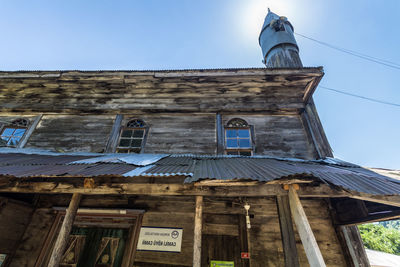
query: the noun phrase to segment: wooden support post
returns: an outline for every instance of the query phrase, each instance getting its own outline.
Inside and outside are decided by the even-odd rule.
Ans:
[[[294,231],[293,227],[291,214],[290,211],[289,200],[288,196],[277,196],[277,203],[279,218],[282,242],[284,254],[285,264],[286,267],[298,267],[299,263],[297,251]]]
[[[289,201],[291,213],[294,220],[308,260],[310,267],[324,267],[326,266],[323,258],[311,228],[308,221],[305,213],[298,196],[294,185],[289,185]]]
[[[344,239],[346,248],[347,248],[348,254],[350,254],[351,262],[352,266],[359,267],[370,267],[370,265],[360,234],[358,229],[357,226],[339,226],[339,231],[341,231],[341,234]]]
[[[69,236],[79,205],[81,198],[81,194],[75,192],[72,196],[69,206],[66,211],[66,213],[58,236],[51,255],[48,267],[58,267],[68,242]]]
[[[195,213],[194,230],[194,234],[193,255],[193,267],[200,267],[201,265],[201,257],[202,225],[202,219],[203,201],[203,197],[201,196],[196,196],[196,208]]]

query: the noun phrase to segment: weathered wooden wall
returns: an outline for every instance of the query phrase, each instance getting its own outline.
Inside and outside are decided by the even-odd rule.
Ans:
[[[215,114],[185,114],[170,114],[144,115],[140,116],[149,126],[149,132],[146,144],[144,148],[144,153],[190,153],[211,154],[215,154],[217,146],[216,141],[216,137]]]
[[[81,207],[146,209],[142,226],[154,226],[183,228],[183,241],[181,253],[173,253],[137,251],[134,265],[142,267],[149,266],[157,267],[164,266],[192,266],[193,230],[194,212],[195,206],[194,197],[187,197],[113,196],[108,197],[100,196],[91,197],[87,196],[82,199]],[[283,266],[284,258],[276,202],[274,198],[248,198],[247,200],[250,205],[251,225],[249,240],[252,267]],[[33,266],[38,256],[46,236],[55,217],[50,206],[64,206],[68,204],[69,196],[55,195],[41,196],[38,206],[43,206],[37,209],[18,249],[11,266]],[[239,235],[237,215],[244,215],[243,201],[237,198],[217,198],[205,197],[204,202],[203,234],[211,240],[215,237],[224,237],[234,241]],[[345,260],[329,214],[328,206],[324,200],[310,199],[303,199],[302,203],[327,266],[332,267],[346,266]],[[299,256],[300,266],[309,266],[298,234],[296,240]],[[225,249],[221,247],[216,249]]]
[[[313,144],[310,141],[307,136],[299,116],[293,115],[280,116],[254,115],[222,115],[222,119],[223,125],[226,125],[229,120],[233,118],[240,118],[246,120],[248,124],[254,128],[255,142],[255,154],[260,155],[267,155],[281,157],[293,157],[309,159],[315,158],[315,152]]]
[[[144,120],[149,128],[143,153],[182,153],[215,154],[217,150],[217,135],[216,114],[210,113],[165,113],[157,114],[142,113],[125,115],[120,126],[124,126],[131,118],[138,118]],[[115,116],[109,115],[86,115],[82,116],[72,115],[44,115],[28,140],[25,148],[39,148],[62,152],[104,152],[108,140],[115,120]],[[316,157],[314,146],[304,130],[304,126],[298,115],[264,115],[222,114],[222,124],[225,125],[231,118],[241,118],[247,121],[254,129],[255,154],[282,157],[294,157],[311,159]],[[0,117],[5,121],[10,121],[18,117]]]
[[[124,113],[132,111],[172,111],[183,110],[196,112],[201,111],[217,111],[221,110],[234,111],[238,110],[255,111],[279,111],[303,109],[303,98],[308,84],[323,75],[321,69],[316,68],[293,70],[271,70],[265,69],[251,70],[218,70],[147,72],[127,72],[122,71],[116,72],[32,72],[0,73],[0,96],[2,104],[0,108],[1,112],[34,112],[73,113],[77,114],[88,113]]]
[[[85,152],[103,152],[110,134],[115,117],[110,115],[103,115],[99,116],[91,115],[82,116],[70,115],[44,115],[38,125],[36,129],[32,134],[25,147],[30,147],[46,149],[62,152],[74,152],[78,151]]]
[[[30,205],[17,201],[12,200],[7,198],[0,197],[0,253],[6,254],[10,257],[12,257],[16,250],[18,246],[23,240],[22,238],[26,228],[29,224],[33,209]]]
[[[10,267],[32,267],[34,266],[39,255],[48,233],[54,221],[55,217],[55,211],[52,209],[36,209],[20,243],[14,257],[13,258]]]

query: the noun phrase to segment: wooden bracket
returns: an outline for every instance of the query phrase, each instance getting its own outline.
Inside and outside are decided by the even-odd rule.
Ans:
[[[92,189],[95,188],[95,183],[93,178],[85,178],[84,181],[84,188],[88,189]]]
[[[300,189],[300,186],[297,184],[284,184],[283,187],[284,190],[289,191],[290,186],[291,187],[296,190],[296,191]]]

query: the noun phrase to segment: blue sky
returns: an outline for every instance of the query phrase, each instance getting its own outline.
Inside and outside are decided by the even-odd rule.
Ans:
[[[18,1],[0,1],[0,22],[1,28],[0,55],[0,70],[48,70],[71,69],[93,70],[102,69],[166,69],[244,67],[262,67],[262,57],[257,38],[268,7],[277,14],[287,16],[297,32],[331,44],[395,62],[400,63],[400,17],[400,0],[323,0],[213,0],[191,1],[187,0],[105,1]],[[400,108],[375,103],[339,94],[318,88],[314,96],[320,117],[336,157],[366,166],[400,169]],[[325,74],[321,85],[373,98],[400,103],[400,70],[386,67],[341,53],[297,36],[302,61],[305,66],[324,66]]]

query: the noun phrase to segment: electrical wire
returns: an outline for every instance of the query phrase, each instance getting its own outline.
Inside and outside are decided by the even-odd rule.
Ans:
[[[400,64],[390,61],[371,56],[354,51],[349,49],[338,47],[322,41],[309,37],[299,33],[295,33],[295,34],[304,38],[315,42],[330,48],[333,49],[337,50],[341,52],[349,54],[353,56],[357,57],[379,64],[392,68],[400,70]]]
[[[323,86],[320,85],[319,87],[323,89],[328,90],[346,95],[362,99],[367,100],[378,103],[383,104],[399,107],[400,107],[400,104],[389,102],[382,100],[380,100],[363,96],[355,94],[350,93],[332,88],[327,87]]]

